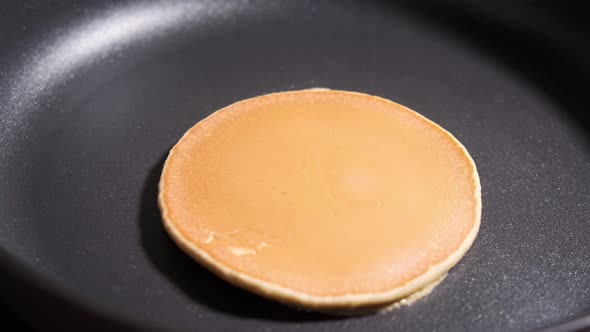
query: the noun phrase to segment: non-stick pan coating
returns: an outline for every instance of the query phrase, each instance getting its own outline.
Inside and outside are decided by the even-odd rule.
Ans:
[[[483,12],[450,3],[438,6],[354,1],[14,1],[3,2],[0,18],[0,262],[2,299],[32,324],[43,329],[64,327],[248,331],[448,331],[471,330],[521,331],[547,327],[590,313],[590,142],[581,110],[587,107],[587,48],[574,33],[551,28],[550,18],[537,25],[539,8]],[[467,148],[478,165],[483,195],[482,227],[473,247],[432,294],[409,307],[376,316],[337,318],[302,312],[260,298],[225,284],[180,252],[164,233],[156,203],[157,183],[167,151],[189,127],[218,108],[241,99],[265,93],[314,87],[325,87],[371,93],[405,104],[450,130]]]

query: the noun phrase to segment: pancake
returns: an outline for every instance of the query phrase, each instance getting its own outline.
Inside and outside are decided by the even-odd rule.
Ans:
[[[268,298],[305,308],[327,311],[350,311],[385,307],[417,294],[435,284],[457,263],[474,241],[480,225],[481,207],[480,183],[475,164],[462,144],[447,131],[414,111],[386,99],[361,93],[321,89],[313,89],[269,94],[240,101],[215,112],[188,130],[170,152],[164,166],[159,186],[159,204],[165,229],[178,246],[197,261],[228,282]]]

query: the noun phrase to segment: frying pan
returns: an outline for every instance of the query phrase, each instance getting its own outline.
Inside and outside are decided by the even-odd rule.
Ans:
[[[590,309],[590,142],[584,111],[589,108],[590,54],[581,3],[413,2],[341,1],[3,1],[0,10],[0,288],[2,301],[37,329],[132,330],[311,331],[453,331],[468,330],[481,331],[572,330],[586,326]],[[375,94],[409,106],[448,129],[467,147],[478,166],[483,190],[482,228],[471,250],[429,296],[408,307],[385,314],[339,318],[292,309],[232,287],[200,267],[176,248],[163,231],[156,202],[158,180],[165,154],[188,128],[220,107],[245,98],[271,92],[324,86]]]

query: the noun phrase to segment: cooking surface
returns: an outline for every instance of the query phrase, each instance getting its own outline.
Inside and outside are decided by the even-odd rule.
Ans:
[[[590,313],[590,221],[590,151],[584,123],[573,119],[569,95],[556,93],[531,75],[446,30],[439,30],[406,8],[379,3],[258,1],[244,2],[124,2],[95,4],[31,3],[32,9],[9,5],[14,14],[0,26],[0,115],[0,258],[0,268],[24,273],[36,285],[112,322],[147,328],[240,330],[244,331],[393,330],[532,330]],[[215,110],[234,101],[269,92],[318,87],[366,92],[392,99],[423,114],[453,133],[467,148],[478,166],[482,187],[483,214],[480,232],[472,248],[433,293],[410,307],[382,315],[339,319],[298,312],[234,288],[202,269],[178,250],[162,229],[156,201],[158,180],[167,151],[189,127]],[[35,301],[14,304],[15,308],[28,308],[29,319],[41,324],[52,319],[43,310],[58,311],[64,304],[35,309]],[[3,284],[4,298],[12,298],[15,290]],[[543,77],[544,69],[539,67],[535,77]]]

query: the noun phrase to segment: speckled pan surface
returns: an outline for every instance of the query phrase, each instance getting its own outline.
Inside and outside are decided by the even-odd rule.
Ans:
[[[101,1],[4,1],[0,13],[0,269],[0,298],[34,325],[43,328],[81,327],[162,330],[280,331],[447,331],[470,330],[522,331],[549,327],[590,313],[590,125],[582,115],[590,106],[586,93],[590,70],[587,31],[572,19],[563,24],[562,12],[541,6],[480,4],[452,1],[445,4],[338,1]],[[364,92],[394,100],[417,111],[449,130],[465,145],[477,164],[482,186],[483,216],[478,238],[462,260],[432,293],[409,307],[381,315],[338,319],[301,312],[235,289],[198,266],[172,243],[163,230],[157,205],[157,184],[166,153],[189,127],[212,112],[236,100],[275,91],[302,89],[319,86]]]

